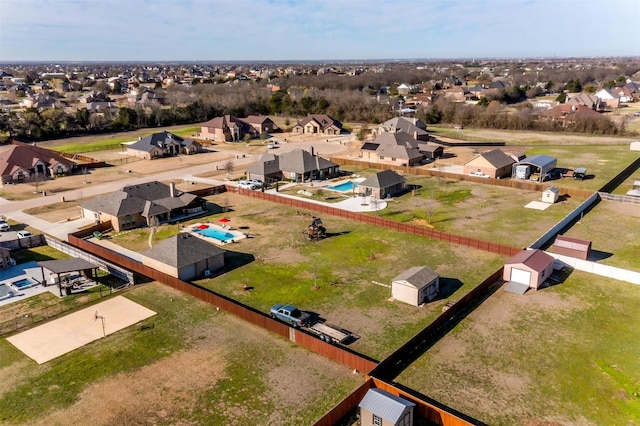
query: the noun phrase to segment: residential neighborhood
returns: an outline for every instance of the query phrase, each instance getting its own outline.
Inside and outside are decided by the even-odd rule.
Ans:
[[[166,0],[118,5],[93,2],[60,4],[37,1],[0,4],[0,378],[0,423],[15,425],[145,425],[149,424],[371,426],[494,425],[635,425],[640,423],[640,336],[636,319],[640,301],[640,60],[632,34],[640,12],[630,0],[549,4],[539,1],[478,5],[437,0],[406,5],[384,2],[217,2],[213,5]],[[570,23],[595,21],[614,12],[617,18],[586,37]]]

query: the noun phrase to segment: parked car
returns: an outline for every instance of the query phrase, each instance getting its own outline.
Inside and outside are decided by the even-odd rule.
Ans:
[[[4,232],[9,231],[11,230],[10,226],[6,221],[2,220],[0,220],[0,231]]]
[[[290,324],[295,327],[307,326],[311,320],[311,316],[308,312],[300,311],[297,307],[290,305],[276,304],[271,308],[270,313],[271,317],[282,321]]]
[[[476,172],[469,173],[470,176],[485,178],[489,178],[489,175],[487,175],[480,171],[476,171]]]
[[[239,181],[238,186],[240,188],[249,189],[254,190],[259,188],[256,184],[250,181],[246,180],[241,180],[243,181]]]
[[[33,234],[28,231],[21,231],[17,232],[17,237],[20,238],[28,238],[32,236]]]
[[[264,186],[264,182],[262,180],[256,179],[252,179],[248,181],[250,182],[257,186],[257,188],[262,188]]]

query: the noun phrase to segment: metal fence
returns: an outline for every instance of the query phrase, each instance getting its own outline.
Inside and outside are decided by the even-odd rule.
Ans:
[[[112,289],[107,289],[100,285],[97,290],[83,293],[81,297],[66,298],[56,303],[48,305],[42,308],[29,311],[26,313],[22,313],[14,318],[0,323],[0,335],[12,333],[22,329],[27,328],[42,322],[91,303],[111,295],[116,290]]]
[[[631,204],[640,204],[640,197],[624,195],[612,194],[604,192],[599,192],[598,194],[602,200],[609,201],[626,203]]]
[[[128,270],[116,264],[104,260],[69,244],[48,236],[44,236],[48,245],[60,251],[69,255],[74,258],[78,258],[83,259],[98,265],[100,269],[123,280],[123,287],[134,283],[134,274]],[[105,230],[103,225],[100,228],[102,232],[110,228],[110,224]]]
[[[402,172],[407,175],[422,176],[429,176],[452,180],[465,181],[488,185],[524,190],[541,192],[549,186],[549,183],[541,183],[524,180],[512,179],[503,179],[485,178],[455,173],[447,172],[435,169],[431,169],[382,164],[362,161],[354,159],[336,158],[332,157],[331,160],[337,164],[342,165],[348,165],[377,170],[385,170],[390,169]],[[583,198],[589,197],[594,192],[575,188],[560,188],[560,194],[565,194],[572,197]]]

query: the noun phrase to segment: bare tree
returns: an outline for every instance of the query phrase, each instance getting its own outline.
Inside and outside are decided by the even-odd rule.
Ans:
[[[27,181],[30,185],[34,187],[34,193],[39,193],[41,185],[43,185],[45,180],[46,180],[46,176],[36,170],[35,173],[30,176]]]
[[[223,166],[224,169],[227,173],[227,178],[230,178],[230,176],[234,169],[234,164],[233,160],[230,159],[225,162]]]
[[[159,224],[159,220],[157,216],[152,216],[149,220],[150,231],[149,235],[148,244],[150,248],[153,247],[153,240],[155,237]]]

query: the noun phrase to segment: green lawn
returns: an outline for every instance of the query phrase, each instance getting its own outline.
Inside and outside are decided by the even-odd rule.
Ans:
[[[200,130],[200,126],[192,126],[180,126],[167,129],[163,128],[144,129],[128,132],[123,132],[101,136],[100,135],[88,137],[72,138],[61,141],[49,142],[43,142],[38,145],[48,147],[50,144],[52,149],[60,152],[71,153],[83,153],[108,150],[118,150],[120,143],[134,141],[141,137],[145,137],[151,134],[166,130],[179,136],[184,137],[188,137]]]
[[[594,254],[601,258],[598,263],[629,269],[640,272],[640,240],[637,235],[640,228],[640,206],[607,201],[602,201],[587,214],[575,225],[564,234],[567,236],[591,241]]]
[[[540,192],[521,190],[461,181],[448,180],[431,177],[418,177],[408,176],[407,184],[417,188],[414,196],[411,192],[390,201],[387,208],[376,213],[382,217],[403,222],[422,224],[430,224],[434,229],[517,247],[523,247],[529,245],[579,205],[583,200],[575,198],[568,198],[556,203],[544,211],[523,207],[531,201],[538,201],[542,198]]]
[[[292,208],[232,194],[220,194],[207,199],[221,205],[228,202],[232,211],[224,214],[232,219],[229,224],[257,236],[225,247],[228,252],[226,259],[229,271],[213,279],[199,281],[200,284],[245,303],[266,313],[273,304],[287,302],[317,313],[331,322],[362,336],[350,347],[377,359],[385,357],[439,315],[442,307],[450,299],[459,299],[497,269],[504,259],[500,256],[435,241],[329,216],[321,217],[330,237],[315,243],[307,242],[301,235],[311,220],[310,216],[299,216]],[[389,285],[392,279],[411,266],[427,265],[441,274],[444,283],[441,298],[420,308],[389,300],[391,289],[372,283],[372,280]],[[113,242],[141,251],[147,248],[148,232],[142,229],[113,236]],[[162,227],[159,235],[170,235],[178,230],[176,226]],[[216,222],[222,214],[217,214],[208,219],[198,218],[199,222]],[[244,291],[242,285],[252,286],[254,290]]]
[[[640,358],[636,355],[640,349],[640,333],[637,326],[637,313],[640,308],[640,287],[579,272],[573,272],[565,283],[537,292],[530,292],[522,296],[499,290],[451,332],[398,377],[397,382],[422,392],[439,401],[489,424],[501,425],[524,424],[640,424]]]
[[[148,284],[125,293],[127,297],[157,312],[156,316],[41,365],[37,365],[5,340],[0,340],[0,376],[11,379],[0,384],[0,424],[30,424],[36,419],[46,424],[81,423],[87,422],[86,413],[91,413],[91,424],[171,424],[187,422],[193,424],[249,424],[257,418],[267,419],[270,424],[311,424],[362,382],[362,376],[352,374],[349,370],[282,339],[249,325],[202,302],[158,284]],[[108,398],[110,405],[101,404],[102,398]],[[285,382],[289,387],[279,389]]]
[[[526,151],[526,155],[545,154],[558,158],[558,167],[573,169],[580,167],[586,167],[588,175],[593,175],[593,179],[577,180],[570,178],[549,182],[558,186],[584,189],[594,191],[598,190],[640,156],[638,152],[629,151],[629,143],[623,145],[589,146],[570,146],[566,145],[537,147]]]

